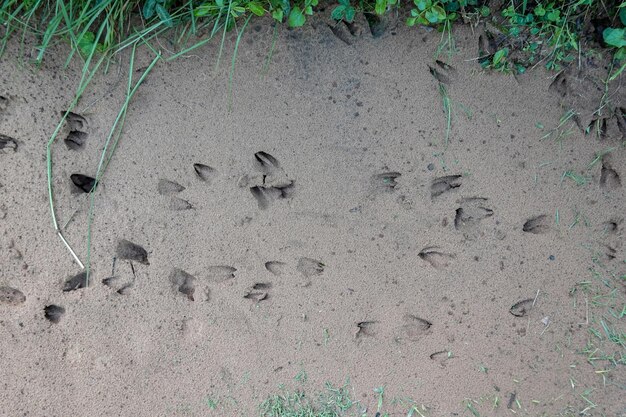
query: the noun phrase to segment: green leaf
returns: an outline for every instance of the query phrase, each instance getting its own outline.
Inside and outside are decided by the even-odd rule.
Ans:
[[[145,19],[150,19],[154,16],[155,12],[156,0],[146,0],[146,1],[142,10],[142,13]]]
[[[347,8],[345,14],[345,18],[348,23],[350,23],[353,21],[356,14],[356,10],[355,8],[350,6],[350,7]]]
[[[307,15],[312,15],[313,13],[312,5],[311,7],[310,5],[305,7],[304,12]]]
[[[383,15],[385,13],[387,6],[387,0],[376,0],[375,7],[375,13],[379,15]]]
[[[215,2],[219,8],[223,8],[224,6],[224,1],[222,0],[215,0]]]
[[[262,16],[265,14],[265,10],[259,3],[255,2],[251,2],[246,5],[249,11],[258,16]]]
[[[414,3],[419,10],[422,11],[426,10],[426,8],[430,6],[430,1],[426,0],[414,0]]]
[[[340,5],[336,7],[335,7],[331,13],[332,20],[333,19],[338,21],[342,20],[345,13],[345,10],[346,6]]]
[[[95,41],[95,36],[93,32],[87,32],[79,39],[78,40],[78,46],[83,56],[89,56],[93,47],[93,45]]]
[[[410,17],[408,18],[407,19],[407,23],[406,21],[407,26],[411,27],[415,25],[416,23],[416,17]]]
[[[499,50],[494,54],[492,61],[494,67],[498,67],[501,63],[504,58],[508,55],[508,48],[504,48]]]
[[[626,26],[626,7],[623,3],[620,7],[619,15],[621,23],[625,26]]]
[[[432,9],[426,11],[424,16],[427,20],[429,23],[434,24],[439,22],[439,15],[436,11],[432,11]]]
[[[541,4],[534,8],[533,12],[536,16],[543,17],[546,13],[546,11]]]
[[[302,11],[298,6],[294,6],[291,11],[288,18],[288,23],[289,27],[299,27],[303,26],[306,20],[306,18]]]
[[[560,11],[558,10],[551,10],[547,15],[547,19],[550,21],[554,22],[558,22],[560,18]]]
[[[173,27],[172,17],[169,13],[161,4],[157,4],[156,7],[156,11],[159,18],[165,25],[169,27]]]
[[[350,0],[339,0],[339,4],[345,6],[345,7],[349,7],[350,5]]]
[[[276,9],[272,11],[272,17],[277,21],[282,23],[284,18],[284,13],[282,9]]]
[[[609,45],[619,48],[626,46],[626,29],[624,28],[619,29],[613,28],[606,28],[603,32],[603,38],[605,42]]]
[[[490,8],[486,6],[482,6],[480,9],[480,13],[482,17],[488,17],[491,13],[491,12]]]

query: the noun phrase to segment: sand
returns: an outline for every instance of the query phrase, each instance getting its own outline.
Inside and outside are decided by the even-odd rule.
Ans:
[[[40,70],[19,60],[28,58],[35,44],[13,45],[2,61],[0,133],[17,140],[0,151],[0,285],[21,291],[0,296],[0,416],[107,416],[258,415],[257,406],[281,384],[315,395],[327,380],[340,386],[349,378],[353,394],[374,416],[377,398],[372,389],[385,385],[385,409],[390,415],[405,416],[409,407],[396,400],[409,398],[424,406],[430,416],[470,415],[465,400],[485,415],[544,415],[624,415],[624,345],[608,340],[602,323],[624,335],[624,235],[626,155],[616,117],[609,120],[604,135],[584,134],[571,119],[544,140],[571,106],[580,113],[579,122],[588,126],[602,92],[576,71],[568,71],[567,82],[553,84],[555,74],[537,68],[522,76],[483,72],[476,61],[478,33],[462,27],[455,31],[458,53],[440,58],[454,68],[438,67],[433,57],[441,36],[437,32],[391,24],[382,36],[374,38],[366,28],[352,36],[345,28],[335,34],[321,18],[298,30],[280,30],[267,74],[262,71],[274,30],[268,24],[251,24],[241,43],[230,98],[227,78],[235,38],[228,35],[220,68],[215,69],[219,44],[210,44],[170,63],[158,63],[133,99],[117,151],[95,194],[90,287],[76,289],[65,281],[82,272],[53,230],[47,198],[45,144],[70,101],[79,78],[79,62],[62,69],[67,48],[61,44]],[[65,236],[84,262],[89,196],[72,185],[71,174],[94,176],[104,141],[122,102],[129,56],[126,51],[105,75],[98,76],[74,112],[85,118],[64,127],[53,148],[55,205]],[[449,143],[439,87],[428,66],[443,76],[452,107]],[[611,87],[612,106],[626,106],[624,93]],[[589,167],[597,152],[612,148],[611,154]],[[152,56],[142,50],[138,66],[148,65]],[[580,186],[566,172],[586,177]],[[304,383],[293,380],[303,370],[308,378]],[[65,145],[71,129],[82,132]],[[614,354],[614,361],[587,358]],[[163,51],[175,48],[162,38]]]

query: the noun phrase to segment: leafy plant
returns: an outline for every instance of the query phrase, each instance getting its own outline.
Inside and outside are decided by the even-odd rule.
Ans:
[[[618,8],[619,19],[623,27],[619,28],[609,27],[604,29],[603,34],[603,39],[606,44],[617,49],[614,58],[620,61],[626,58],[626,2],[623,2]]]
[[[456,19],[456,13],[447,13],[443,3],[441,1],[423,0],[413,0],[416,7],[411,10],[411,15],[407,20],[407,26],[413,26],[417,24],[426,25],[437,25],[442,23],[447,20],[452,21]]]
[[[349,23],[353,21],[356,14],[356,9],[350,4],[350,0],[339,0],[339,4],[333,9],[331,13],[331,17],[335,20],[339,21],[343,20]]]
[[[156,14],[159,18],[162,23],[169,27],[173,27],[173,21],[172,17],[165,7],[166,0],[146,0],[143,7],[142,12],[144,18],[148,20],[152,19]]]

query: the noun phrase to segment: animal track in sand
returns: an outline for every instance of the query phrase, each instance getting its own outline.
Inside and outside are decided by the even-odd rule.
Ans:
[[[268,271],[274,275],[279,276],[283,274],[286,267],[286,263],[278,261],[269,261],[265,263],[265,267]]]
[[[421,340],[424,336],[430,333],[430,329],[433,323],[415,315],[408,314],[403,317],[404,324],[399,327],[400,332],[399,339],[406,339],[410,341],[417,341]]]
[[[530,298],[531,299],[525,299],[518,302],[513,305],[509,310],[511,314],[517,317],[523,317],[527,315],[532,309],[534,303],[534,299]]]
[[[398,184],[396,180],[401,177],[401,173],[397,172],[383,172],[385,173],[376,174],[372,176],[372,182],[375,188],[382,191],[387,192],[393,192]]]
[[[59,323],[66,310],[64,307],[52,304],[53,305],[48,305],[44,307],[44,317],[51,322],[55,324]]]
[[[436,269],[440,270],[448,266],[453,259],[456,258],[454,254],[447,253],[438,251],[438,247],[434,246],[426,247],[419,252],[418,257],[427,262]]]
[[[378,331],[379,322],[374,320],[366,320],[368,321],[363,321],[356,323],[357,329],[355,333],[355,339],[359,339],[365,337],[375,337]]]
[[[431,184],[431,198],[435,198],[440,196],[445,193],[458,188],[462,185],[462,175],[449,175],[446,176],[435,178]]]
[[[68,149],[73,150],[79,150],[83,149],[88,138],[87,127],[87,120],[80,114],[69,112],[65,120],[70,130],[70,131],[64,141]],[[61,113],[63,116],[64,112]]]
[[[75,187],[75,189],[81,191],[85,193],[89,193],[96,188],[96,179],[92,177],[81,174],[71,174],[70,179]]]
[[[547,215],[540,215],[529,219],[523,224],[522,231],[534,234],[543,234],[548,233],[550,229],[549,222]]]
[[[123,295],[128,294],[130,290],[133,286],[133,282],[126,282],[117,276],[110,276],[102,280],[102,283],[106,286],[115,290],[118,294]]]
[[[90,284],[87,279],[87,272],[81,272],[73,276],[68,277],[65,281],[63,287],[63,292],[74,291],[82,288],[86,288]]]
[[[454,222],[455,229],[459,231],[467,231],[477,225],[484,219],[491,217],[494,213],[492,209],[486,207],[487,198],[479,197],[462,199],[460,207],[456,211]]]
[[[118,241],[118,243],[116,250],[116,254],[117,258],[125,260],[134,261],[147,265],[149,265],[148,256],[147,251],[141,246],[127,240],[122,239]]]
[[[170,210],[179,211],[185,210],[189,210],[194,208],[192,204],[188,201],[175,196],[175,194],[182,193],[186,188],[177,182],[165,179],[159,179],[157,187],[158,194],[165,196],[169,196],[170,198],[168,206]]]
[[[6,286],[0,286],[0,304],[3,304],[12,306],[16,306],[21,304],[25,302],[26,296],[19,290],[15,288]]]
[[[564,71],[557,75],[550,85],[549,84],[548,90],[557,94],[562,98],[566,96],[568,92],[568,81]]]
[[[600,187],[607,190],[613,190],[617,189],[621,187],[621,180],[620,176],[616,170],[612,168],[610,164],[603,160],[601,171],[600,182]]]
[[[190,301],[194,301],[195,285],[196,278],[190,274],[183,270],[178,268],[174,268],[171,273],[169,278],[171,283],[176,286],[178,291],[186,296]]]
[[[159,179],[158,183],[157,188],[158,193],[162,195],[172,195],[181,192],[187,188],[178,183],[170,180],[164,179]]]
[[[18,148],[18,144],[17,140],[13,138],[3,134],[0,134],[0,151],[12,149],[14,151],[12,152],[17,152]]]
[[[257,167],[263,174],[254,176],[245,175],[240,178],[239,183],[239,187],[249,187],[251,193],[257,201],[259,209],[264,210],[268,208],[273,201],[280,199],[288,199],[292,197],[295,191],[295,182],[289,179],[276,158],[268,153],[261,151],[254,154]]]
[[[199,163],[195,163],[193,166],[195,171],[197,175],[201,180],[206,182],[210,184],[216,179],[219,174],[217,170],[207,165]]]
[[[256,283],[251,287],[246,290],[244,294],[244,298],[252,300],[258,303],[269,298],[269,291],[272,287],[272,284],[269,282],[259,282],[261,283]]]
[[[206,270],[206,274],[207,278],[210,282],[219,283],[225,282],[236,277],[234,273],[238,270],[232,266],[222,265],[216,265],[214,266],[209,266]]]

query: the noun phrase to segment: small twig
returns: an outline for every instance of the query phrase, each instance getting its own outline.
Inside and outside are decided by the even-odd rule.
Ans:
[[[69,244],[63,236],[60,230],[56,230],[59,237],[69,251],[72,256],[76,262],[77,262],[81,269],[85,269],[85,267],[76,254]]]
[[[538,289],[532,304],[532,307],[529,313],[527,325],[526,332],[526,334],[528,334],[530,323],[532,311],[536,303],[540,290]]]

